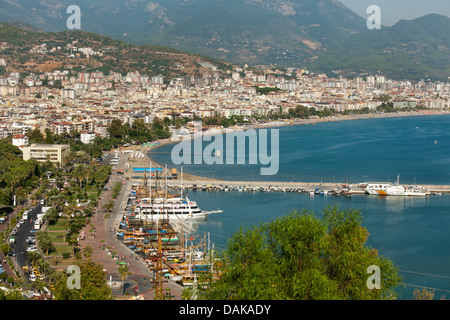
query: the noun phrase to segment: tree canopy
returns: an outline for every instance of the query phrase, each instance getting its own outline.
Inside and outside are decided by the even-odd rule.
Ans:
[[[80,289],[69,289],[67,285],[68,275],[63,273],[59,275],[59,278],[55,287],[55,300],[108,300],[112,299],[112,295],[111,290],[106,281],[106,275],[101,265],[93,263],[90,259],[78,263],[80,270]]]
[[[230,240],[221,263],[216,265],[214,274],[210,273],[207,277],[210,281],[214,275],[219,280],[209,282],[205,280],[209,285],[196,288],[199,299],[240,300],[348,300],[396,299],[396,294],[394,290],[400,281],[397,269],[390,260],[379,255],[377,251],[365,244],[369,235],[367,229],[362,226],[362,217],[360,212],[356,210],[341,211],[336,207],[330,207],[324,210],[322,219],[317,218],[311,211],[295,212],[267,223],[249,228],[242,227]],[[368,272],[368,268],[375,265],[380,268],[380,288],[370,289],[368,283],[372,274]]]

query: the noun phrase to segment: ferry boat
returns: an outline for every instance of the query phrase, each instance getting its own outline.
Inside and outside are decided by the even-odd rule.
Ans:
[[[143,219],[150,218],[157,216],[162,218],[175,219],[175,220],[180,219],[185,220],[190,219],[205,218],[209,215],[215,213],[222,213],[222,210],[204,211],[200,209],[195,201],[192,201],[186,197],[175,197],[173,198],[146,198],[140,199],[136,205],[135,212],[138,217]]]
[[[365,192],[370,195],[388,195],[387,193],[387,189],[393,185],[389,183],[368,183],[365,188]]]
[[[365,188],[365,192],[369,194],[375,195],[386,196],[425,196],[429,193],[425,189],[419,186],[413,186],[409,188],[406,188],[399,183],[399,175],[395,184],[394,185],[387,183],[369,183]]]

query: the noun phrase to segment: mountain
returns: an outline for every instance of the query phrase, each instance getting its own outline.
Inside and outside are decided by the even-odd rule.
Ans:
[[[49,72],[63,68],[78,71],[92,72],[97,70],[106,73],[113,71],[125,74],[131,71],[138,71],[143,75],[152,76],[161,75],[167,78],[178,77],[186,75],[199,75],[207,72],[211,73],[211,66],[215,66],[217,71],[223,75],[232,68],[230,64],[219,60],[188,53],[171,48],[148,45],[131,45],[115,39],[92,33],[81,31],[64,31],[53,33],[29,31],[27,26],[16,27],[9,24],[0,22],[0,43],[7,42],[6,49],[0,50],[0,58],[5,59],[7,67],[0,67],[0,75],[12,72],[31,73]],[[89,56],[79,49],[84,49],[85,53],[91,51]]]
[[[110,36],[130,43],[139,44],[149,43],[201,54],[237,63],[261,64],[298,65],[305,59],[323,52],[345,40],[351,35],[365,30],[365,20],[336,0],[96,0],[78,0],[76,4],[80,7],[82,16],[81,23],[82,30]],[[66,13],[66,8],[74,2],[67,0],[43,0],[38,2],[34,0],[0,0],[0,20],[21,20],[47,31],[57,31],[66,29],[66,20],[71,15]]]
[[[450,73],[450,18],[436,14],[431,14],[412,20],[402,20],[391,27],[387,27],[377,30],[371,30],[358,34],[354,34],[340,45],[310,61],[307,65],[313,72],[340,73],[347,76],[363,73],[374,74],[383,74],[394,79],[403,79],[418,80],[430,78],[436,80],[448,80]]]
[[[365,24],[363,19],[336,1],[332,0],[303,0],[299,1],[271,0],[197,0],[181,1],[179,5],[175,3],[166,7],[152,7],[152,19],[139,31],[126,35],[134,41],[148,42],[200,53],[236,63],[292,65],[299,64],[305,58],[324,51],[347,38],[353,33],[362,31]]]
[[[380,30],[368,30],[365,20],[336,0],[76,0],[81,10],[81,29],[133,44],[150,44],[178,49],[182,51],[196,53],[233,63],[254,65],[261,64],[283,67],[291,66],[308,67],[311,71],[352,76],[362,73],[373,74],[382,74],[395,79],[419,80],[423,78],[448,79],[450,65],[449,42],[450,18],[435,14],[408,21],[403,20],[391,27],[384,27]],[[68,7],[74,3],[70,0],[0,0],[0,21],[23,21],[45,31],[56,31],[67,30],[66,21],[71,14],[66,12]]]

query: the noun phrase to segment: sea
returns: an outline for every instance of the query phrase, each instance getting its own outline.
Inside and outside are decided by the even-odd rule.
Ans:
[[[238,164],[208,165],[183,164],[175,165],[171,160],[172,145],[165,145],[153,150],[150,155],[156,162],[180,169],[184,172],[206,177],[235,181],[312,182],[330,182],[347,184],[366,182],[395,182],[398,177],[401,184],[434,185],[450,185],[450,115],[425,115],[427,116],[393,117],[324,122],[267,129],[270,135],[271,130],[279,130],[279,169],[277,174],[270,176],[261,176],[260,169],[263,165]],[[378,250],[379,254],[390,259],[398,268],[403,284],[396,290],[403,301],[413,299],[413,290],[426,288],[435,294],[434,299],[450,299],[450,194],[432,195],[425,197],[383,197],[364,195],[354,195],[348,198],[329,195],[310,195],[306,193],[246,191],[232,191],[228,192],[191,190],[187,196],[205,210],[222,209],[223,213],[212,215],[191,225],[200,237],[207,236],[216,250],[224,250],[230,237],[242,227],[249,227],[270,221],[293,211],[312,210],[319,218],[326,207],[335,205],[342,209],[358,209],[362,212],[364,226],[370,234],[366,244]]]

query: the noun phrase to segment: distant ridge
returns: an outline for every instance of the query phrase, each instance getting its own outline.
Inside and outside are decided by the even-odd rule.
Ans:
[[[62,31],[57,33],[35,32],[25,30],[0,21],[0,42],[6,42],[9,46],[7,51],[0,51],[0,57],[7,61],[7,70],[1,67],[0,72],[9,72],[36,73],[49,72],[70,66],[70,69],[76,72],[81,71],[92,72],[97,70],[106,73],[113,71],[124,74],[137,71],[142,75],[153,76],[161,75],[166,78],[179,77],[187,75],[200,75],[206,73],[224,73],[233,68],[231,64],[222,61],[170,48],[150,45],[131,45],[115,39],[84,31]],[[88,57],[79,51],[71,51],[72,47],[81,48],[89,48],[102,54],[92,54]],[[37,47],[40,53],[34,52]],[[215,70],[208,66],[215,66]]]
[[[306,67],[315,72],[323,72],[329,75],[344,75],[350,77],[361,74],[383,74],[394,79],[419,79],[447,80],[450,74],[449,18],[438,14],[433,14],[412,20],[403,20],[391,27],[384,27],[380,30],[368,30],[365,19],[352,11],[336,0],[120,0],[77,0],[82,12],[82,30],[92,32],[133,44],[151,44],[203,55],[231,63],[255,65],[274,65],[278,67]],[[67,6],[74,4],[69,0],[0,0],[0,20],[24,21],[48,32],[66,30]]]
[[[385,27],[379,30],[371,30],[358,34],[353,35],[339,46],[321,55],[316,59],[311,59],[307,65],[316,72],[334,73],[338,71],[346,76],[361,73],[374,74],[381,73],[393,79],[403,79],[418,80],[430,78],[434,80],[447,80],[450,75],[450,18],[437,14],[431,14],[412,20],[402,20],[391,27]]]
[[[302,60],[324,51],[344,40],[351,34],[363,31],[365,26],[365,20],[336,0],[162,0],[156,1],[144,0],[77,0],[82,13],[82,30],[110,36],[134,44],[152,44],[171,47],[186,51],[205,55],[235,63],[293,65],[300,65]],[[25,0],[1,0],[0,20],[9,20],[32,21],[35,26],[46,31],[59,31],[66,30],[67,8],[74,1],[64,0],[49,0],[45,1]]]

